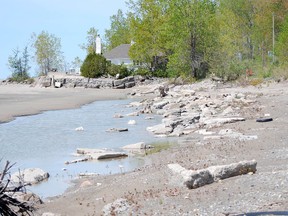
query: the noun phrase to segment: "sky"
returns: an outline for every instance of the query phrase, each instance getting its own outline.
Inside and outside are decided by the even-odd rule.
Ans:
[[[125,0],[5,0],[0,2],[0,30],[1,34],[0,39],[0,79],[5,79],[12,75],[7,65],[9,56],[13,54],[13,50],[17,48],[22,52],[25,46],[29,44],[32,33],[40,34],[43,30],[61,39],[62,50],[67,62],[71,62],[78,56],[83,60],[87,54],[78,45],[86,42],[87,31],[92,27],[97,28],[102,39],[104,38],[105,30],[110,28],[110,17],[116,13],[120,9],[125,12],[126,8]],[[36,68],[34,67],[28,72],[33,77],[36,73]],[[35,62],[30,62],[32,67]],[[28,54],[33,55],[31,50]]]

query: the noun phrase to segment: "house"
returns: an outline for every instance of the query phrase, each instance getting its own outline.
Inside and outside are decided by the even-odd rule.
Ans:
[[[133,65],[133,60],[131,59],[130,58],[128,53],[131,46],[131,44],[122,44],[103,54],[105,58],[113,64],[117,65],[121,65],[122,64],[126,66],[127,67],[132,67]]]

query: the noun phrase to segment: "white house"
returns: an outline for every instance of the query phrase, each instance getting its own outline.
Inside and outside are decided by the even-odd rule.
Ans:
[[[133,61],[129,56],[129,50],[131,46],[131,44],[121,44],[113,49],[105,53],[104,52],[104,56],[109,62],[110,60],[112,64],[119,65],[123,64],[124,65],[127,67],[129,67],[133,66]]]

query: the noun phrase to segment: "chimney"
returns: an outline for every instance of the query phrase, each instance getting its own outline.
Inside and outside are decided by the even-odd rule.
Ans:
[[[99,33],[96,38],[96,54],[102,54],[101,47],[101,39]]]

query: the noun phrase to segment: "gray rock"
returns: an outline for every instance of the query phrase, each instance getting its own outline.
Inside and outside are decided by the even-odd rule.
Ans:
[[[131,144],[121,147],[124,149],[146,149],[146,144],[143,142],[138,142],[140,143]]]
[[[164,135],[170,134],[173,130],[173,128],[171,127],[165,127],[167,126],[163,123],[161,124],[159,124],[151,127],[147,127],[147,130],[154,133],[154,134],[159,135],[166,134]]]
[[[105,131],[107,132],[127,132],[128,130],[128,128],[111,128],[107,130]]]
[[[135,86],[136,84],[134,81],[133,82],[129,82],[125,83],[125,88],[131,88]]]
[[[59,214],[57,214],[49,212],[46,212],[41,215],[43,216],[62,216]]]
[[[232,117],[230,118],[205,118],[200,121],[200,123],[201,123],[208,126],[209,127],[216,127],[226,124],[230,123],[234,123],[238,121],[245,121],[245,118],[237,117]]]
[[[167,101],[163,101],[156,103],[153,104],[153,108],[158,109],[162,109],[165,105],[169,104],[169,103],[168,99]]]
[[[88,155],[90,156],[92,160],[99,160],[110,159],[123,157],[127,157],[128,155],[126,153],[120,152],[114,152],[110,151],[112,152],[106,151],[108,152],[96,153],[92,153]]]
[[[11,177],[11,181],[16,183],[20,183],[22,179],[25,183],[28,183],[35,184],[40,182],[49,178],[49,173],[42,170],[43,169],[37,168],[29,168],[22,171],[14,173]]]
[[[180,175],[182,178],[184,184],[190,189],[198,188],[207,184],[210,184],[216,181],[236,176],[251,173],[255,173],[256,171],[257,162],[254,160],[250,161],[242,161],[238,163],[233,163],[228,165],[214,166],[209,167],[205,169],[197,170],[196,171],[188,170],[184,168],[178,164],[168,164],[169,169],[175,174]]]

